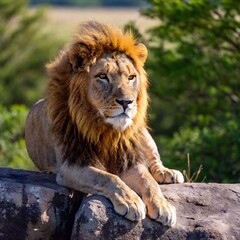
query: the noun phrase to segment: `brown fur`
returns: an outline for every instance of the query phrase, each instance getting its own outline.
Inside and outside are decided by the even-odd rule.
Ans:
[[[147,89],[148,83],[143,66],[147,56],[147,51],[144,45],[137,43],[130,33],[123,33],[117,29],[94,22],[88,22],[80,26],[79,31],[71,45],[52,63],[47,66],[50,78],[46,99],[39,100],[32,108],[27,118],[25,130],[26,143],[29,154],[33,161],[40,170],[45,171],[55,172],[57,183],[75,190],[93,194],[100,194],[110,199],[116,212],[132,221],[138,221],[145,218],[146,210],[149,217],[168,226],[173,226],[176,222],[176,209],[164,197],[157,183],[180,183],[184,181],[182,174],[177,170],[165,168],[162,164],[156,145],[147,129],[146,116],[148,101]]]
[[[120,172],[129,167],[137,162],[142,160],[141,146],[143,137],[140,130],[146,127],[146,114],[148,103],[148,98],[147,91],[148,83],[143,66],[147,53],[145,49],[142,45],[137,43],[133,36],[129,33],[124,33],[117,29],[94,22],[88,22],[80,26],[79,31],[75,36],[73,43],[52,63],[48,65],[48,72],[51,79],[48,86],[47,99],[47,110],[54,126],[52,130],[58,140],[64,147],[65,158],[71,163],[76,162],[82,166],[87,165],[97,166],[113,173]],[[112,52],[123,53],[132,59],[140,77],[140,87],[137,101],[138,109],[137,115],[133,120],[133,124],[123,132],[119,131],[104,123],[97,113],[97,109],[93,108],[88,101],[87,91],[86,89],[89,78],[87,68],[104,53],[109,51]]]

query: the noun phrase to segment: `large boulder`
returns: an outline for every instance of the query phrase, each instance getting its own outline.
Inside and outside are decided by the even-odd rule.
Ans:
[[[51,239],[65,240],[70,238],[75,214],[79,206],[81,195],[68,189],[56,184],[54,175],[44,173],[0,168],[0,239],[9,240],[35,240],[40,239],[44,240]]]
[[[97,239],[110,240],[155,240],[159,239],[166,240],[205,240],[209,239],[224,240],[240,240],[240,184],[206,184],[202,183],[190,184],[184,184],[162,185],[161,188],[165,196],[177,208],[177,225],[172,228],[163,227],[161,224],[147,218],[139,222],[132,222],[116,214],[110,201],[104,197],[94,195],[85,197],[82,201],[82,194],[70,190],[56,184],[55,179],[55,175],[43,173],[27,171],[0,168],[0,240],[23,240],[27,239],[32,240],[66,240],[70,239],[75,240],[92,240]]]
[[[205,240],[209,239],[224,240],[240,240],[240,184],[206,184],[200,183],[198,184],[188,184],[162,185],[161,188],[166,198],[177,208],[177,225],[172,228],[163,227],[161,224],[147,218],[142,221],[137,223],[131,222],[115,213],[111,202],[102,196],[90,196],[84,199],[76,216],[72,236],[72,240],[80,239],[85,240],[103,239],[108,240],[112,239],[117,240],[155,240],[159,239],[170,240]]]

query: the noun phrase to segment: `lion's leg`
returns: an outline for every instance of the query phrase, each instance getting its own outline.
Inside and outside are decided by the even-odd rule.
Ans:
[[[84,167],[80,167],[74,164],[70,165],[66,162],[60,167],[60,171],[57,175],[57,183],[61,185],[66,186],[73,189],[87,193],[103,195],[110,199],[113,205],[116,212],[121,215],[132,221],[137,221],[145,218],[146,211],[145,206],[143,202],[139,196],[131,189],[117,176],[90,166]]]
[[[149,217],[167,226],[171,226],[175,225],[176,221],[176,211],[175,207],[168,202],[163,195],[159,186],[152,176],[148,170],[144,165],[140,164],[141,165],[134,166],[121,176],[122,180],[132,189],[138,193],[142,198],[143,201],[146,205],[147,209],[147,213]]]
[[[147,130],[148,129],[144,129],[143,132],[145,142],[143,145],[145,151],[147,164],[149,168],[151,173],[156,181],[161,184],[164,183],[182,183],[184,182],[184,178],[181,172],[177,170],[164,167],[160,158],[157,147],[153,139]]]

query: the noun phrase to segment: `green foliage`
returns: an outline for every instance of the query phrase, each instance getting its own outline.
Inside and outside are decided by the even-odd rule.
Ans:
[[[240,181],[240,132],[239,128],[240,116],[240,76],[239,72],[240,50],[240,23],[239,19],[240,13],[240,2],[229,0],[216,1],[194,0],[185,1],[179,0],[150,0],[151,7],[144,12],[147,17],[159,20],[159,24],[149,31],[150,39],[145,39],[148,43],[150,48],[149,59],[147,66],[151,81],[152,106],[150,119],[155,136],[162,149],[163,159],[172,162],[174,166],[178,165],[183,169],[186,164],[186,154],[190,153],[192,159],[191,163],[196,169],[202,164],[207,181],[229,182]]]
[[[199,179],[203,178],[205,175],[207,181],[225,182],[240,182],[240,167],[239,163],[240,149],[239,147],[240,143],[240,132],[238,124],[228,122],[222,127],[217,126],[212,128],[206,128],[201,129],[197,127],[193,128],[189,128],[185,127],[174,133],[173,137],[157,138],[159,145],[161,145],[163,149],[162,153],[162,157],[167,166],[183,169],[186,168],[187,164],[186,157],[189,152],[191,155],[191,167],[194,172],[202,165],[203,169]]]
[[[24,126],[26,117],[28,110],[25,106],[21,105],[14,105],[8,110],[7,108],[0,105],[0,133],[1,131],[0,140],[0,167],[6,167],[30,169],[34,169],[33,164],[28,155],[25,144],[24,137]]]
[[[12,0],[1,0],[0,3],[0,79],[0,102],[5,105],[9,105],[15,103],[22,103],[30,105],[41,96],[43,95],[43,88],[46,77],[44,67],[45,63],[49,61],[52,56],[56,54],[58,48],[61,43],[56,44],[56,41],[44,26],[44,15],[42,9],[29,11],[27,8],[28,0],[20,0],[16,1]]]
[[[43,96],[43,86],[47,79],[44,68],[44,64],[50,60],[51,56],[55,55],[59,46],[61,43],[56,44],[56,41],[45,28],[44,13],[42,9],[36,10],[28,10],[28,0],[1,0],[0,3],[0,103],[3,105],[0,105],[0,165],[17,168],[33,169],[33,165],[27,154],[24,138],[24,123],[27,112],[27,108],[21,105],[10,105],[16,103],[23,103],[31,106],[34,101]]]

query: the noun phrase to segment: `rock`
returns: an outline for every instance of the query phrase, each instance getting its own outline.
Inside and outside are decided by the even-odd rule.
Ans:
[[[0,240],[36,240],[40,239],[45,240],[49,239],[56,240],[92,240],[97,239],[110,240],[155,240],[159,239],[166,240],[205,240],[209,239],[224,240],[240,240],[240,184],[216,184],[212,183],[208,184],[199,183],[195,184],[184,184],[162,185],[161,188],[167,199],[176,207],[178,220],[177,225],[172,228],[163,227],[161,224],[147,218],[139,222],[132,222],[116,214],[110,201],[106,197],[93,195],[82,199],[83,195],[58,185],[55,182],[55,175],[43,173],[27,171],[0,168]],[[82,201],[81,206],[78,204]]]
[[[111,202],[102,196],[89,196],[84,199],[79,210],[76,215],[72,235],[72,240],[88,240],[101,239],[108,240],[112,239],[117,240],[155,240],[159,239],[166,240],[205,240],[209,239],[224,240],[240,240],[240,184],[216,184],[212,183],[208,184],[198,183],[196,184],[186,184],[162,185],[161,188],[166,197],[176,208],[178,221],[176,226],[172,228],[163,227],[161,224],[147,218],[138,223],[132,222],[120,216],[114,212]]]
[[[0,239],[9,240],[23,240],[27,239],[31,240],[42,239],[46,240],[51,239],[65,240],[70,238],[75,213],[79,206],[81,195],[68,189],[56,184],[55,179],[55,175],[43,173],[10,169],[0,168]]]

